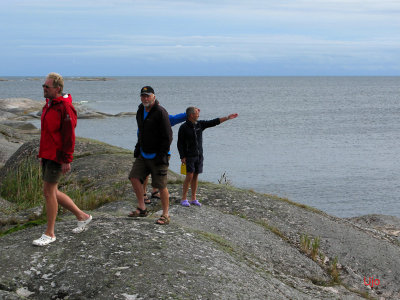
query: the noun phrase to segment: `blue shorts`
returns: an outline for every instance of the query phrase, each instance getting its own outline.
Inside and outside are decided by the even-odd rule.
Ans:
[[[189,173],[194,173],[199,174],[203,172],[203,157],[201,154],[200,156],[192,157],[187,157],[186,160],[186,171]]]

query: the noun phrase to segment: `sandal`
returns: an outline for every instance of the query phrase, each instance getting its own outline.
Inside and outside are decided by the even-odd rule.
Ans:
[[[154,199],[158,199],[159,200],[160,199],[159,192],[160,191],[155,191],[157,192],[152,192],[151,194],[151,198]]]
[[[151,201],[148,197],[146,193],[144,195],[144,203],[147,204],[151,204]]]
[[[201,206],[202,205],[198,200],[194,200],[189,203],[196,206]]]
[[[156,224],[161,225],[168,225],[170,222],[170,216],[161,215],[161,216],[156,222]]]
[[[128,214],[128,217],[146,217],[148,214],[147,208],[143,210],[138,207],[137,206],[137,210],[136,211],[132,211],[132,212]]]
[[[181,200],[181,204],[182,206],[189,207],[190,205],[189,201],[187,200]]]

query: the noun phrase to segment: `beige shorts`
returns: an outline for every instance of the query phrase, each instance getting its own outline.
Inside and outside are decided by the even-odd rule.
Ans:
[[[42,159],[42,175],[43,181],[51,183],[58,183],[60,178],[62,174],[62,169],[60,164],[54,161],[46,159]]]
[[[133,178],[137,178],[143,183],[146,177],[151,173],[152,179],[152,187],[162,189],[167,187],[167,181],[168,165],[156,165],[154,159],[146,159],[139,155],[134,162],[131,170],[129,175],[129,179]]]

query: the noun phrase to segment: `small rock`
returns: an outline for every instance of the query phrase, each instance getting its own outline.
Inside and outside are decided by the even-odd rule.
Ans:
[[[24,287],[22,288],[20,288],[16,290],[17,295],[22,296],[20,297],[25,297],[27,298],[33,294],[35,293],[29,291],[28,288]]]

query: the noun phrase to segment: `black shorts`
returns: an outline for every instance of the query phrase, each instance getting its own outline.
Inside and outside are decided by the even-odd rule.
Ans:
[[[58,183],[59,180],[62,174],[62,169],[61,164],[51,160],[45,159],[42,158],[42,175],[43,181],[51,183]]]
[[[187,157],[186,160],[186,171],[189,173],[194,173],[199,174],[203,172],[203,157],[201,154],[200,156],[192,157]]]

